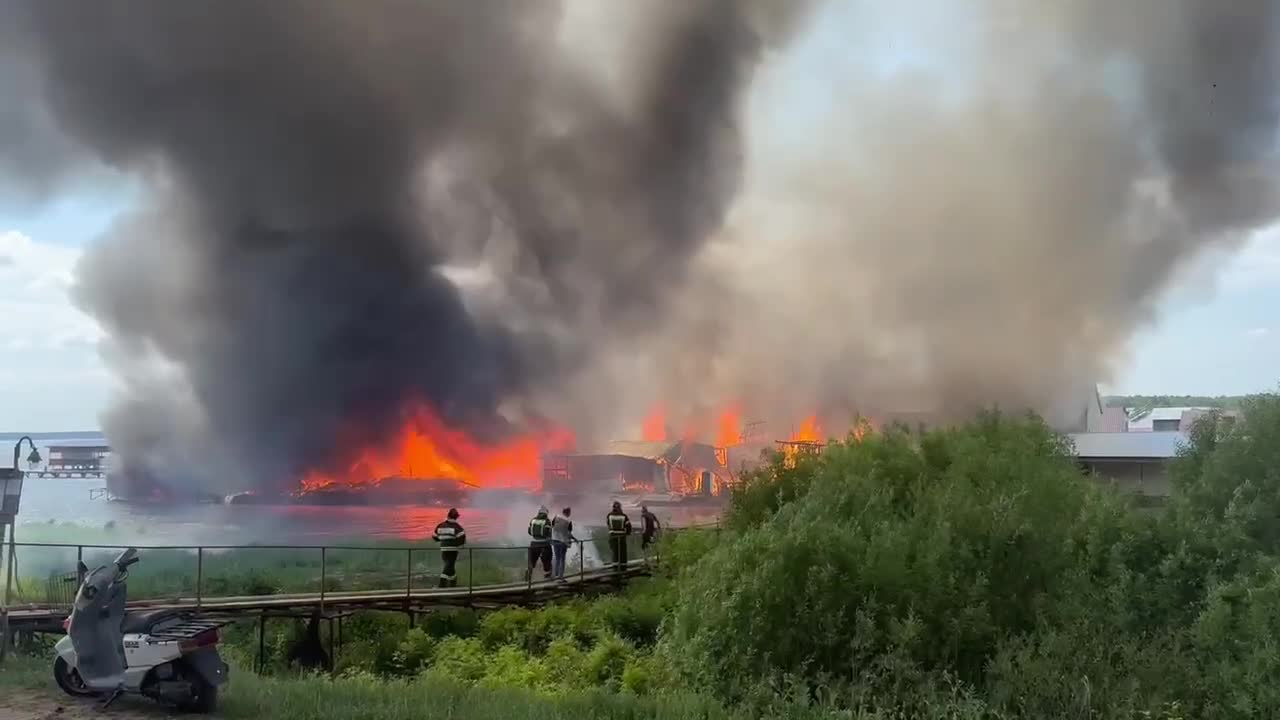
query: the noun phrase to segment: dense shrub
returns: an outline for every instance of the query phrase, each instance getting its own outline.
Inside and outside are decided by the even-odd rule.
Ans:
[[[1280,397],[1249,398],[1239,421],[1212,417],[1198,424],[1174,468],[1175,496],[1165,509],[1141,510],[1081,479],[1065,442],[1037,420],[985,415],[967,426],[915,434],[898,427],[860,441],[833,445],[822,457],[775,463],[755,474],[732,508],[730,525],[738,531],[713,546],[680,577],[679,598],[662,635],[661,650],[689,680],[731,702],[758,703],[771,697],[837,697],[842,708],[920,713],[922,698],[969,698],[1002,717],[1271,717],[1280,709],[1280,694],[1270,680],[1280,673],[1280,514]]]
[[[740,693],[739,682],[776,681],[791,675],[853,677],[888,656],[926,669],[947,668],[969,682],[978,680],[1004,634],[1031,631],[1058,594],[1069,592],[1086,506],[1103,501],[1081,482],[1063,443],[1038,421],[1013,422],[991,415],[968,427],[914,437],[901,428],[862,441],[833,446],[807,469],[813,476],[810,489],[708,556],[683,578],[670,638],[689,673],[735,699]],[[780,479],[795,470],[776,465]]]

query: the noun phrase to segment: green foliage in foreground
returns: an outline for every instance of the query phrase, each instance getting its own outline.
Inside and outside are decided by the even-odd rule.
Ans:
[[[1244,419],[1237,424],[1203,423],[1175,468],[1176,497],[1161,511],[1139,511],[1082,480],[1061,440],[1036,420],[1014,421],[989,414],[964,427],[915,435],[901,428],[832,448],[821,458],[760,472],[736,498],[728,523],[736,532],[685,573],[659,648],[683,677],[730,703],[754,703],[782,687],[799,687],[815,696],[839,696],[844,707],[913,713],[959,686],[1001,717],[1130,718],[1185,713],[1190,717],[1242,718],[1280,716],[1280,694],[1271,680],[1280,672],[1280,470],[1280,397],[1260,396],[1243,403]]]
[[[658,693],[642,697],[629,692],[613,692],[599,688],[543,694],[508,686],[467,684],[432,671],[405,679],[387,679],[367,673],[354,673],[337,677],[309,676],[286,678],[259,677],[233,669],[231,684],[222,692],[218,716],[230,720],[358,720],[427,720],[454,718],[473,720],[615,720],[729,720],[743,715],[708,697],[686,691]],[[831,703],[821,704],[780,698],[769,707],[761,709],[753,717],[783,720],[896,720],[898,716],[865,712],[847,713]],[[11,659],[0,674],[0,710],[6,710],[5,689],[45,690],[51,693],[50,666],[46,658],[20,657]],[[918,720],[981,720],[981,707],[960,697],[953,704],[933,708]],[[56,702],[69,702],[55,694]]]

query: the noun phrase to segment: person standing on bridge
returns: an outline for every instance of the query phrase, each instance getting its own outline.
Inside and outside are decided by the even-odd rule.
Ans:
[[[621,502],[613,501],[611,512],[606,517],[606,524],[608,529],[614,567],[620,571],[624,569],[627,563],[627,539],[633,530],[629,517],[622,511]]]
[[[552,538],[551,545],[553,554],[552,565],[552,576],[560,580],[564,580],[565,562],[569,546],[577,541],[573,534],[573,527],[570,517],[572,508],[564,507],[561,513],[552,520]]]
[[[653,544],[656,535],[661,527],[660,523],[657,517],[647,506],[642,504],[641,507],[642,531],[641,535],[642,545],[642,550],[647,550],[649,546]]]
[[[461,548],[466,542],[466,533],[462,525],[458,523],[459,511],[455,508],[450,508],[447,515],[447,519],[437,525],[431,538],[440,544],[442,563],[442,569],[440,574],[439,587],[448,588],[457,586],[456,570],[456,562]]]
[[[544,579],[551,579],[551,560],[552,554],[551,543],[553,530],[546,506],[542,506],[529,524],[528,533],[531,537],[528,560],[528,566],[525,576],[527,582],[532,576],[533,568],[541,561],[544,573]]]

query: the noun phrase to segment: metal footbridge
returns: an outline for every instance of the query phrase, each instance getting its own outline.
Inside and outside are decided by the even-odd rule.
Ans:
[[[628,578],[649,574],[659,561],[657,553],[643,551],[634,535],[627,544],[635,557],[621,565],[587,561],[588,556],[609,557],[605,540],[576,541],[569,551],[563,578],[544,579],[541,564],[528,573],[528,547],[463,547],[457,562],[455,587],[439,587],[440,553],[436,547],[270,546],[135,546],[142,562],[130,573],[128,611],[168,610],[234,618],[319,618],[331,621],[361,610],[399,611],[413,616],[439,609],[459,607],[489,609],[507,606],[535,606],[564,598],[609,592],[623,586]],[[92,568],[104,564],[123,548],[115,546],[36,543],[16,543],[18,566],[1,607],[11,633],[61,632],[82,576],[75,569],[81,561]],[[270,585],[273,575],[289,575],[295,584],[312,585],[314,590],[281,589]],[[23,566],[44,569],[45,574],[22,574]],[[254,555],[266,556],[255,564]]]

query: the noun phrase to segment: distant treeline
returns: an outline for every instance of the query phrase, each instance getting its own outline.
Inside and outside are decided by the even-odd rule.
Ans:
[[[83,431],[25,432],[0,432],[0,442],[12,442],[26,435],[34,439],[38,443],[48,441],[75,439],[87,439],[106,438],[101,431],[93,430]]]
[[[1117,395],[1104,397],[1104,404],[1109,407],[1121,407],[1145,410],[1157,407],[1211,407],[1225,409],[1240,409],[1241,401],[1247,396],[1235,395],[1207,396],[1185,395]]]

